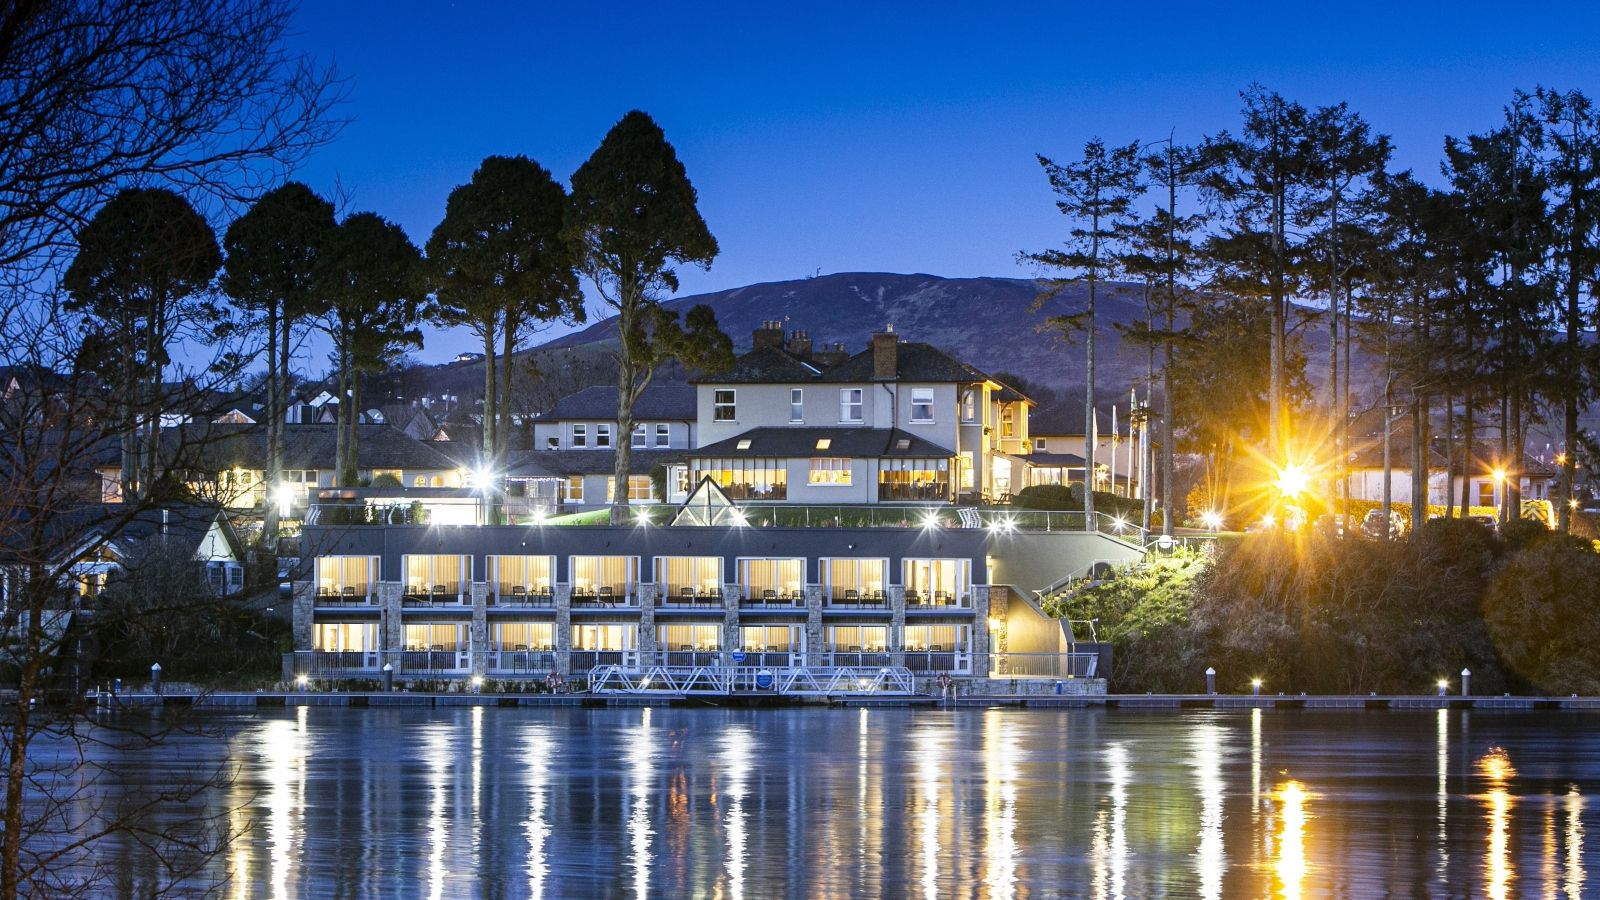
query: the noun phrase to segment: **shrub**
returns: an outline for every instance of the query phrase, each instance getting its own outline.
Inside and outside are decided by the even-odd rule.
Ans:
[[[1592,640],[1600,625],[1600,605],[1593,601],[1594,585],[1600,584],[1600,557],[1586,541],[1547,533],[1509,556],[1484,593],[1482,612],[1491,636],[1510,670],[1542,691],[1557,694],[1600,694],[1600,648]]]
[[[376,488],[401,488],[403,485],[399,477],[391,473],[386,472],[376,475],[371,479],[370,486]]]

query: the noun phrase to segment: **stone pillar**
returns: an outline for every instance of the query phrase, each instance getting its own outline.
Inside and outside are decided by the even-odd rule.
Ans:
[[[823,586],[819,584],[807,584],[805,588],[806,630],[806,664],[811,665],[821,664],[821,656],[826,650],[822,620],[823,598]]]
[[[392,664],[396,672],[402,671],[401,652],[404,648],[405,629],[401,611],[403,604],[403,584],[391,582],[387,583],[381,582],[377,586],[377,595],[380,612],[381,645],[384,651],[381,663]]]
[[[984,585],[973,585],[971,589],[974,614],[971,647],[973,677],[985,678],[989,676],[991,648],[989,638],[989,621],[991,616],[1004,624],[1009,596],[1007,588]]]
[[[641,666],[653,665],[658,657],[659,643],[656,621],[656,614],[659,586],[654,584],[640,584],[635,586],[640,607],[637,641],[637,647]]]
[[[470,600],[472,608],[472,615],[469,627],[469,645],[471,649],[470,668],[470,675],[481,677],[486,675],[488,667],[488,634],[486,613],[489,585],[482,583],[472,583],[470,587]]]
[[[905,665],[904,640],[906,617],[906,608],[904,585],[889,585],[885,592],[891,616],[888,638],[890,665],[901,666]]]
[[[556,648],[555,655],[556,670],[564,676],[571,676],[572,625],[571,620],[571,584],[556,583],[552,591],[555,614],[554,639]]]
[[[721,595],[723,603],[723,637],[722,641],[723,659],[731,665],[731,654],[742,649],[742,637],[740,621],[740,607],[741,587],[736,583],[721,585]]]
[[[313,632],[315,601],[315,583],[311,581],[298,581],[293,583],[292,592],[292,614],[293,618],[292,629],[294,651],[313,651]]]

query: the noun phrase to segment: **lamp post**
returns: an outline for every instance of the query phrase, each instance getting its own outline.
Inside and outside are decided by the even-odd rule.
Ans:
[[[1214,668],[1209,667],[1205,670],[1206,686],[1206,691],[1208,695],[1213,695],[1216,693],[1215,686],[1215,678],[1216,672]]]
[[[157,662],[151,664],[151,680],[153,692],[158,695],[162,693],[162,684],[161,680],[162,666]]]

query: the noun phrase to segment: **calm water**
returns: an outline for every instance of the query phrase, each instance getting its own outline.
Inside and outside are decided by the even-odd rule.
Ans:
[[[228,744],[196,739],[118,760],[118,776],[133,787],[232,757],[239,783],[211,805],[234,804],[255,829],[215,864],[225,897],[426,897],[1129,896],[1592,896],[1600,893],[1600,872],[1585,871],[1600,827],[1600,736],[1583,715],[1457,713],[1155,713],[1021,710],[416,710],[303,709],[226,720]],[[106,862],[136,873],[136,853]]]

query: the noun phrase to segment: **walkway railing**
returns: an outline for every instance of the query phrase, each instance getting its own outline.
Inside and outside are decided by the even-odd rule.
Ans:
[[[590,692],[604,694],[700,694],[723,695],[746,692],[798,696],[867,695],[909,695],[916,692],[912,673],[904,667],[850,667],[807,666],[769,669],[751,666],[654,666],[638,669],[615,666],[597,666],[588,673]]]
[[[991,655],[989,676],[994,678],[1098,678],[1098,653],[996,653]]]

